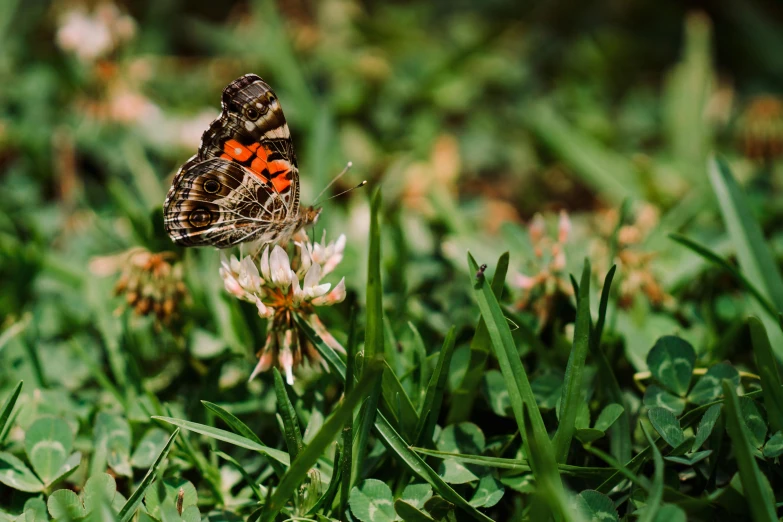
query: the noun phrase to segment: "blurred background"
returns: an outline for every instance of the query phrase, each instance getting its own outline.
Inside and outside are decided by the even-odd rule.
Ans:
[[[253,307],[228,297],[223,290],[217,251],[176,249],[162,230],[161,205],[176,169],[196,151],[201,134],[218,114],[221,90],[244,73],[256,72],[275,89],[287,116],[298,155],[305,205],[351,160],[354,166],[332,193],[369,179],[369,186],[325,203],[316,234],[347,235],[346,255],[336,274],[347,276],[348,299],[321,318],[336,338],[345,340],[350,307],[364,304],[370,193],[381,187],[384,201],[384,279],[389,327],[403,344],[413,335],[406,324],[414,322],[429,350],[436,350],[451,323],[461,331],[455,363],[462,365],[478,311],[472,303],[465,253],[468,248],[491,274],[500,253],[511,251],[511,267],[504,298],[511,318],[538,333],[532,340],[515,329],[522,353],[535,347],[543,366],[561,367],[569,351],[573,304],[569,273],[579,274],[585,256],[590,258],[598,287],[611,264],[618,264],[607,340],[626,376],[645,369],[645,355],[659,335],[678,333],[691,341],[704,361],[728,358],[742,367],[746,337],[742,319],[751,307],[733,279],[667,237],[669,233],[684,233],[729,258],[734,253],[708,177],[707,159],[714,151],[726,159],[743,187],[774,253],[783,251],[783,173],[779,159],[783,151],[783,5],[774,1],[594,2],[441,1],[387,2],[345,0],[220,2],[170,0],[121,2],[4,0],[0,5],[0,181],[0,382],[4,389],[21,379],[43,385],[18,422],[43,411],[86,417],[106,396],[89,369],[97,363],[131,398],[151,390],[195,419],[203,416],[199,398],[236,402],[234,411],[275,412],[268,376],[246,383],[265,334]],[[146,301],[117,284],[129,256],[140,254],[177,267],[163,283],[170,305],[151,290]],[[148,419],[140,408],[129,418]],[[501,406],[482,407],[507,416]]]

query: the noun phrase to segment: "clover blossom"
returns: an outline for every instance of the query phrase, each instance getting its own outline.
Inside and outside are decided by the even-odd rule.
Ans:
[[[293,369],[303,363],[319,363],[326,368],[326,364],[295,322],[297,317],[306,321],[333,349],[344,350],[328,332],[316,313],[316,307],[332,305],[343,301],[347,297],[344,278],[336,285],[321,281],[324,276],[333,271],[343,258],[346,239],[343,234],[335,241],[326,244],[325,233],[321,242],[311,242],[303,235],[301,241],[294,241],[292,255],[280,245],[266,246],[257,259],[250,255],[240,258],[222,256],[220,272],[226,291],[238,298],[256,305],[259,316],[268,320],[267,337],[265,344],[257,354],[259,360],[249,379],[275,366],[279,367],[285,375],[289,385],[294,383]]]

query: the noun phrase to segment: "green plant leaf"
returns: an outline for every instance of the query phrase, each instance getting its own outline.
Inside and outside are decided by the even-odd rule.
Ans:
[[[264,502],[265,497],[261,491],[256,480],[250,476],[244,466],[231,456],[218,450],[215,454],[230,463],[243,477],[253,491],[260,502]]]
[[[576,430],[575,435],[579,441],[584,444],[588,444],[593,442],[605,436],[605,431],[599,430],[592,428],[581,428]]]
[[[354,516],[363,522],[393,522],[396,518],[392,494],[391,490],[384,482],[373,479],[367,479],[351,490],[349,503]]]
[[[685,511],[675,504],[664,504],[659,509],[654,522],[687,522],[687,517]]]
[[[758,318],[752,317],[748,320],[756,363],[761,380],[764,403],[771,428],[776,431],[783,431],[783,385],[778,363],[774,356],[764,325]]]
[[[119,511],[116,518],[120,522],[128,522],[134,515],[145,494],[147,489],[155,478],[159,467],[168,454],[172,444],[179,433],[179,429],[175,429],[164,447],[136,489]]]
[[[563,380],[562,375],[556,374],[551,372],[547,372],[535,377],[531,382],[531,388],[535,396],[537,403],[541,409],[546,410],[551,409],[556,407],[562,394]]]
[[[584,490],[575,497],[576,506],[585,522],[602,522],[615,521],[619,522],[619,517],[613,501],[607,496],[595,490]]]
[[[711,405],[704,414],[698,426],[695,439],[691,448],[691,451],[697,451],[706,442],[713,430],[721,412],[721,407],[719,404]]]
[[[132,476],[132,470],[130,462],[131,438],[131,431],[127,420],[119,415],[115,415],[100,411],[96,417],[94,434],[95,446],[105,453],[107,462],[114,472],[123,476]]]
[[[433,496],[431,486],[425,483],[420,483],[418,484],[409,484],[403,491],[400,499],[412,506],[418,509],[422,509],[425,503]]]
[[[643,398],[643,403],[647,408],[661,407],[667,409],[676,415],[680,415],[684,411],[686,403],[684,399],[677,396],[665,390],[657,385],[650,385],[645,391]]]
[[[289,458],[288,454],[282,451],[271,448],[242,436],[224,430],[201,424],[174,418],[161,416],[152,416],[153,419],[159,420],[187,430],[202,434],[231,444],[258,452],[269,457],[286,466],[289,466]]]
[[[676,456],[668,456],[664,457],[664,461],[665,460],[689,466],[692,466],[711,455],[713,450],[706,450],[704,451],[696,452],[690,455],[684,457]]]
[[[772,435],[765,445],[763,451],[764,457],[769,458],[776,458],[783,454],[783,432],[779,431]]]
[[[368,392],[376,386],[376,382],[382,374],[383,365],[381,361],[375,360],[366,365],[361,378],[351,393],[344,397],[341,405],[334,411],[311,441],[291,464],[288,470],[282,478],[266,504],[261,517],[262,522],[273,520],[307,475],[308,471],[314,466],[318,459],[337,436],[348,418],[353,416],[354,407],[365,398]]]
[[[479,482],[473,497],[469,501],[472,506],[479,507],[488,508],[497,504],[501,499],[505,492],[502,484],[491,475],[485,475]]]
[[[596,420],[594,427],[596,430],[607,431],[620,417],[624,413],[624,408],[619,404],[613,403],[606,406],[601,412]]]
[[[54,519],[61,520],[66,520],[77,519],[86,516],[87,513],[80,499],[73,491],[65,489],[54,491],[49,497],[47,503],[48,512]]]
[[[435,520],[412,505],[402,499],[398,499],[394,504],[395,511],[404,522],[435,522]]]
[[[658,407],[660,408],[653,408],[648,411],[648,417],[652,425],[655,429],[667,443],[674,448],[679,447],[685,439],[684,433],[677,419],[673,413],[667,409]]]
[[[43,490],[45,486],[29,469],[21,460],[9,453],[0,452],[0,482],[7,486],[20,491],[29,492],[38,492]]]
[[[502,417],[513,417],[513,412],[511,406],[509,393],[504,379],[501,373],[496,370],[488,370],[483,377],[483,389],[488,401],[490,407],[495,414]],[[534,380],[531,387],[535,384]]]
[[[159,519],[161,518],[161,507],[168,504],[176,509],[180,488],[183,492],[183,510],[188,507],[197,505],[198,497],[195,486],[188,480],[181,478],[167,478],[162,480],[156,479],[146,490],[144,501],[148,514]]]
[[[664,336],[658,340],[648,354],[647,363],[652,374],[658,382],[666,389],[681,397],[685,397],[689,388],[696,356],[693,348],[688,342],[681,338],[673,336]]]
[[[56,478],[68,459],[73,443],[73,434],[69,425],[66,421],[60,418],[47,416],[37,419],[28,429],[25,435],[25,450],[33,469],[43,482],[48,485]]]
[[[733,386],[730,382],[723,381],[723,390],[727,430],[731,439],[734,444],[733,449],[739,470],[740,477],[745,495],[755,522],[776,522],[777,518],[775,506],[775,499],[769,483],[766,478],[761,472],[756,462],[749,432],[741,417],[740,403]]]
[[[755,448],[761,448],[766,440],[767,429],[767,424],[761,413],[753,400],[746,397],[739,397],[740,413],[747,428],[747,432],[751,443]]]
[[[131,465],[136,468],[147,468],[151,466],[157,456],[165,445],[168,438],[168,433],[160,428],[152,427],[143,435],[130,459]]]
[[[85,510],[88,514],[101,510],[101,502],[105,502],[111,505],[117,492],[117,486],[113,477],[106,473],[101,473],[89,478],[86,483],[82,495],[82,500]]]
[[[732,366],[728,363],[720,363],[709,368],[705,375],[699,378],[688,396],[688,400],[694,404],[703,405],[713,401],[719,398],[722,392],[721,383],[722,379],[727,379],[734,383],[735,386],[739,386],[740,380],[739,372]]]

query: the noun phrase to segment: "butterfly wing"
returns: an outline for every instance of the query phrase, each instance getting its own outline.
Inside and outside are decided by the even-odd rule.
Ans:
[[[203,134],[199,151],[178,172],[164,204],[164,217],[169,235],[177,243],[184,245],[210,245],[224,247],[248,240],[273,241],[299,214],[299,183],[297,162],[288,127],[277,96],[260,77],[250,74],[236,80],[227,86],[222,95],[222,113]],[[205,184],[210,179],[220,183],[220,189],[215,192],[204,191]],[[208,213],[198,213],[199,208]],[[209,188],[216,187],[210,181]]]
[[[282,199],[269,183],[263,183],[247,169],[236,163],[220,158],[211,158],[204,161],[192,161],[183,166],[178,176],[180,180],[175,187],[165,210],[164,222],[167,232],[175,242],[184,246],[213,246],[225,248],[250,240],[271,241],[281,232],[287,210]]]

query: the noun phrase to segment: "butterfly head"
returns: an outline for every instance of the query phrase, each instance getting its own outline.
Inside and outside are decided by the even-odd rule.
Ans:
[[[315,207],[311,206],[301,210],[300,217],[300,224],[299,229],[316,223],[319,217],[323,207]]]

